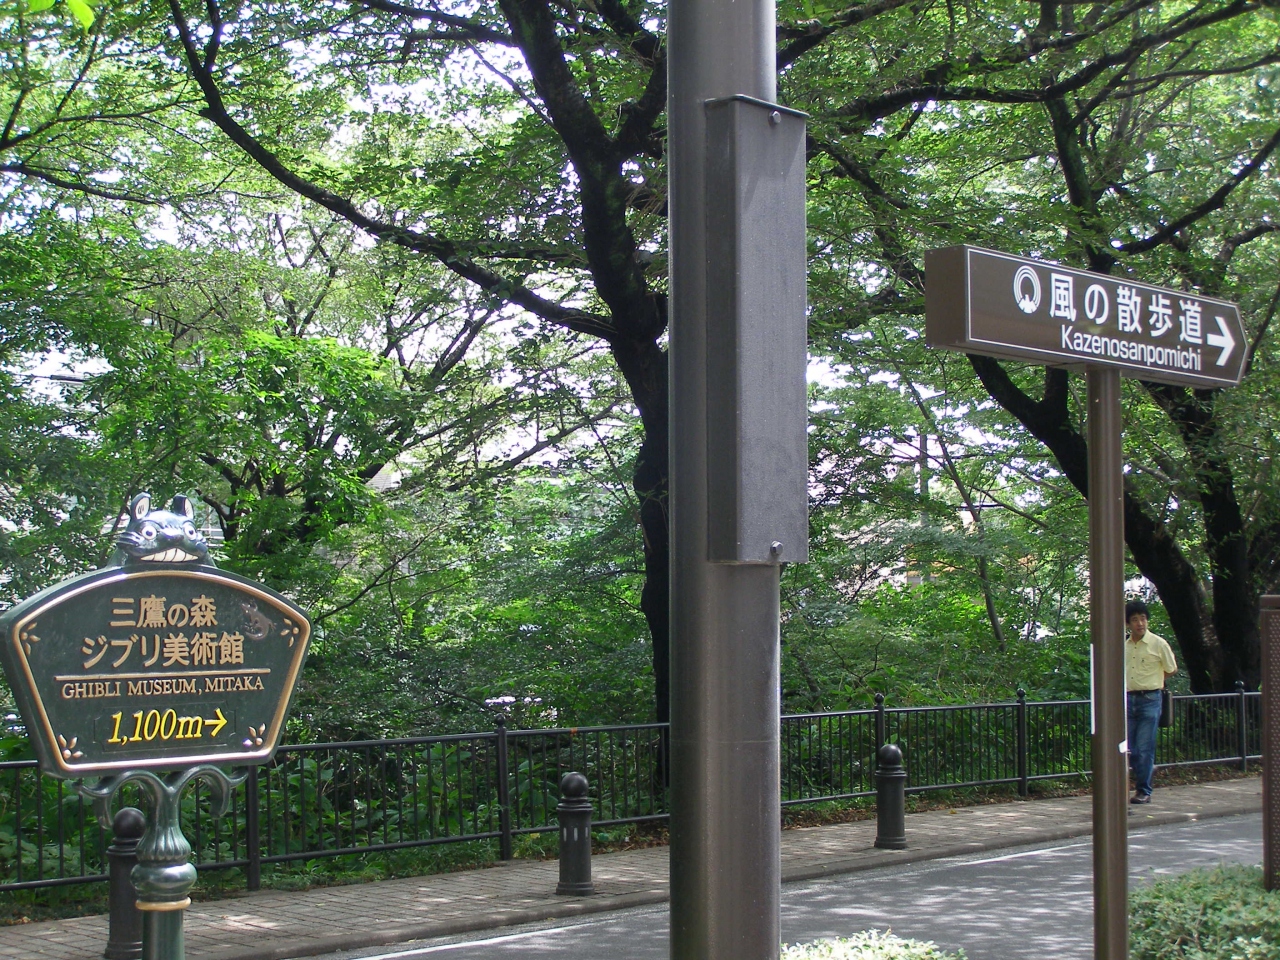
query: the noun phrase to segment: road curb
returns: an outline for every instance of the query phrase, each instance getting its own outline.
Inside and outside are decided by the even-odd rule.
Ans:
[[[482,916],[445,921],[431,921],[304,941],[276,939],[265,941],[251,948],[235,948],[214,953],[200,953],[197,960],[280,960],[403,943],[417,940],[432,939],[551,920],[572,918],[668,902],[669,896],[667,890],[652,890],[603,898],[566,898],[564,903],[548,903],[529,908],[493,912]]]

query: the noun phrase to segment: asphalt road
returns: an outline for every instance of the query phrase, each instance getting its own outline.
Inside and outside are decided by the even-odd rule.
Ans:
[[[1092,956],[1092,866],[1089,839],[1053,845],[1012,849],[988,856],[931,861],[896,869],[871,871],[783,886],[783,936],[788,943],[850,934],[863,929],[890,929],[899,936],[935,942],[948,949],[963,948],[969,960],[1089,960]],[[489,933],[329,955],[328,960],[508,960],[564,960],[668,960],[668,910],[661,906],[495,931]],[[1220,862],[1261,863],[1261,817],[1257,814],[1142,830],[1130,835],[1129,864],[1134,883]]]

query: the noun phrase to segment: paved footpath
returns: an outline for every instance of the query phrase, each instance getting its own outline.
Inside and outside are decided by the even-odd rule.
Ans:
[[[297,892],[262,891],[227,900],[196,903],[185,912],[186,960],[272,960],[421,939],[664,902],[668,896],[666,847],[597,855],[592,861],[596,894],[589,897],[555,896],[558,863],[523,861],[457,873]],[[911,814],[906,819],[907,850],[876,850],[874,820],[782,832],[783,879],[788,882],[1091,834],[1092,800],[1088,796],[1003,803]],[[1147,826],[1261,811],[1261,781],[1248,779],[1158,788],[1152,806],[1130,808],[1130,823]],[[0,958],[7,960],[99,960],[107,940],[106,916],[0,927]]]

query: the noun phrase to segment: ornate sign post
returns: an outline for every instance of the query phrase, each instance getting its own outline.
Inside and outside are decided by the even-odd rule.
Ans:
[[[1094,936],[1096,960],[1122,960],[1127,954],[1127,796],[1123,610],[1123,473],[1120,378],[1122,373],[1146,380],[1203,388],[1235,386],[1243,374],[1247,346],[1237,306],[1219,300],[972,247],[953,247],[926,253],[926,334],[929,345],[970,353],[1085,369],[1087,382],[1089,467],[1090,583],[1093,724]]]
[[[140,783],[152,802],[150,825],[138,845],[138,864],[131,875],[144,917],[143,960],[181,960],[183,954],[182,913],[197,875],[179,825],[180,793],[190,782],[202,778],[211,786],[215,815],[225,813],[232,789],[245,779],[244,771],[229,776],[219,765],[245,766],[267,762],[275,752],[311,633],[308,617],[289,600],[261,585],[216,568],[207,558],[207,546],[192,522],[194,511],[186,497],[174,497],[172,511],[152,510],[150,495],[140,494],[131,501],[129,522],[110,565],[61,582],[10,609],[0,619],[0,656],[43,773],[77,781],[77,790],[94,800],[100,822],[108,826],[110,797],[126,782]]]

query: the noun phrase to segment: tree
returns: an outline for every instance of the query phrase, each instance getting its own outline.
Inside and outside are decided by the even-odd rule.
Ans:
[[[840,269],[858,270],[871,281],[867,295],[845,296],[823,326],[837,338],[875,314],[892,314],[909,330],[919,330],[922,249],[961,242],[1031,253],[1241,301],[1249,320],[1251,364],[1241,391],[1195,391],[1146,383],[1126,391],[1130,467],[1125,484],[1125,537],[1135,564],[1160,592],[1196,690],[1226,689],[1237,679],[1258,683],[1257,597],[1276,584],[1276,504],[1258,463],[1269,464],[1275,435],[1272,422],[1269,323],[1275,308],[1272,155],[1280,139],[1271,102],[1278,33],[1271,12],[1251,3],[1166,4],[1058,4],[975,10],[948,5],[904,8],[872,37],[832,36],[788,74],[788,93],[814,110],[811,171],[824,182],[817,233]],[[1063,369],[1029,370],[977,356],[969,358],[982,389],[1049,449],[1063,475],[1084,495],[1088,462],[1077,386]],[[841,283],[836,271],[819,282]]]
[[[82,242],[75,230],[55,217],[42,217],[21,230],[12,228],[0,234],[0,425],[0,568],[5,572],[0,596],[10,603],[30,595],[62,577],[91,568],[100,554],[102,517],[111,511],[120,477],[86,433],[84,412],[71,400],[78,385],[54,373],[40,373],[30,360],[53,352],[74,360],[85,357],[87,344],[123,337],[124,325],[112,306],[113,286],[92,275],[105,252]]]
[[[513,323],[495,306],[465,295],[446,274],[393,248],[359,249],[351,227],[327,217],[318,222],[271,213],[240,230],[203,223],[192,232],[205,240],[198,256],[179,248],[139,251],[137,261],[123,266],[128,276],[126,298],[139,333],[106,356],[111,370],[92,379],[85,398],[99,409],[103,443],[136,465],[139,478],[171,477],[176,488],[195,488],[215,513],[228,563],[247,572],[289,584],[307,567],[327,563],[314,552],[337,527],[361,520],[377,508],[368,484],[385,471],[397,484],[459,486],[507,471],[573,433],[614,401],[600,382],[591,404],[569,404],[570,378],[551,383],[544,370],[585,370],[572,345],[526,338],[522,354],[504,349]],[[505,443],[501,454],[485,447]]]
[[[108,115],[92,97],[100,73],[134,60],[147,35],[119,29],[116,59],[96,55],[109,41],[68,32],[66,43],[90,48],[82,67],[65,76],[39,60],[55,48],[14,27],[31,82],[11,89],[9,157],[24,180],[9,179],[4,358],[21,367],[41,348],[80,352],[103,368],[55,396],[35,397],[10,381],[4,499],[6,588],[16,598],[104,558],[111,536],[108,520],[135,489],[199,491],[220,534],[219,562],[287,589],[327,624],[355,612],[377,617],[370,596],[405,592],[410,568],[422,596],[451,573],[437,568],[442,531],[422,529],[438,498],[507,480],[524,465],[550,455],[577,431],[608,416],[619,400],[615,377],[589,344],[554,338],[437,265],[391,245],[373,247],[346,222],[273,191],[252,168],[239,172],[211,155],[192,158],[193,131],[181,115],[152,116],[123,94]],[[187,192],[148,193],[149,177],[179,170]],[[421,709],[404,721],[420,733],[448,715]],[[77,129],[76,153],[59,151],[64,123]],[[42,84],[49,120],[37,122],[33,90]],[[400,510],[407,495],[427,489],[422,511]],[[377,495],[368,485],[375,477],[394,490]],[[354,639],[363,632],[332,629],[327,636]],[[108,169],[115,156],[143,158]]]
[[[190,138],[218,155],[230,143],[283,187],[392,245],[437,262],[493,299],[560,331],[603,343],[619,370],[644,430],[632,482],[642,507],[646,576],[642,605],[652,634],[658,716],[666,716],[666,392],[661,145],[665,82],[661,7],[611,2],[580,6],[525,0],[447,7],[372,0],[354,3],[199,5],[170,0],[166,26],[149,6],[132,23],[130,56],[142,75],[173,78],[177,64],[193,86],[172,85],[172,113]],[[1268,119],[1277,32],[1269,11],[1244,0],[1144,4],[1000,3],[971,7],[877,0],[850,6],[783,6],[778,31],[782,97],[811,113],[814,340],[838,356],[863,349],[849,334],[882,317],[904,359],[910,359],[919,327],[922,250],[958,240],[1008,246],[1102,269],[1133,269],[1154,282],[1183,282],[1230,297],[1265,269],[1273,226],[1263,215],[1271,199],[1265,173],[1277,136]],[[1247,624],[1259,587],[1270,580],[1270,499],[1261,485],[1252,514],[1241,511],[1239,450],[1223,444],[1228,433],[1257,425],[1231,419],[1228,400],[1146,390],[1129,404],[1164,461],[1131,477],[1127,535],[1136,563],[1159,588],[1198,689],[1223,684],[1256,661],[1256,630]],[[970,403],[993,397],[1050,450],[1063,477],[1082,487],[1083,442],[1071,378],[973,358],[974,381],[945,366],[948,381]],[[1265,349],[1266,305],[1243,296],[1259,351]],[[926,382],[921,427],[937,417]],[[993,630],[1000,616],[988,588],[983,605]],[[1187,533],[1195,520],[1208,544],[1204,553]],[[1160,512],[1176,499],[1181,526]],[[198,89],[201,115],[185,113]],[[1207,579],[1215,601],[1196,599]],[[1256,361],[1250,380],[1266,393]]]
[[[512,0],[450,12],[381,1],[319,11],[300,23],[274,21],[268,8],[241,7],[234,22],[214,3],[198,23],[176,0],[170,5],[188,71],[206,99],[205,115],[280,182],[380,237],[437,258],[460,274],[555,325],[604,339],[622,372],[646,430],[635,483],[642,498],[647,559],[646,612],[655,640],[655,665],[665,660],[665,368],[658,338],[665,324],[665,301],[645,251],[661,239],[651,216],[665,71],[656,12],[644,6],[558,7],[541,0]],[[824,9],[802,22],[782,20],[779,58],[787,97],[812,111],[816,175],[848,181],[866,228],[842,261],[849,267],[867,263],[879,289],[866,306],[908,313],[921,285],[918,240],[978,239],[1020,229],[1036,249],[1107,270],[1144,258],[1165,278],[1227,293],[1235,257],[1272,229],[1257,211],[1257,179],[1279,138],[1259,108],[1246,123],[1218,123],[1198,110],[1201,99],[1256,107],[1269,96],[1249,89],[1276,61],[1274,23],[1250,3],[1042,4],[1030,19],[1020,3],[977,10],[891,1]],[[262,88],[239,79],[245,63],[262,62],[248,35],[269,28],[322,45],[332,60],[311,75],[308,88],[355,91],[356,68],[385,82],[435,81],[487,70],[491,79],[470,102],[493,102],[502,86],[519,121],[484,159],[528,151],[544,163],[533,183],[553,182],[547,195],[517,191],[505,217],[491,218],[470,236],[445,217],[443,201],[408,225],[391,213],[414,194],[367,188],[369,167],[347,176],[318,176],[281,153],[269,131],[275,111],[260,104]],[[1253,561],[1208,398],[1148,391],[1179,434],[1208,542],[1205,558],[1215,594],[1211,619],[1193,561],[1131,484],[1125,533],[1136,562],[1162,592],[1196,687],[1218,686],[1238,675],[1256,679],[1256,597],[1273,537],[1260,529]],[[979,358],[973,363],[985,389],[1051,449],[1066,477],[1082,488],[1083,440],[1067,405],[1066,374],[1051,371],[1037,400],[1005,366]],[[535,264],[591,283],[593,299],[553,296],[508,263]],[[551,209],[551,230],[521,231],[523,204]],[[963,199],[939,224],[930,195],[941,188]],[[1226,174],[1213,171],[1222,156],[1239,158]],[[999,214],[985,195],[1000,191]],[[575,263],[563,240],[581,249]],[[378,99],[372,84],[357,91]]]
[[[1008,699],[1019,686],[1037,698],[1088,696],[1086,547],[1088,526],[1064,479],[1046,464],[1035,440],[1016,428],[994,404],[960,404],[946,369],[963,365],[947,355],[923,353],[904,364],[900,345],[885,336],[894,353],[885,356],[875,345],[884,329],[873,323],[863,333],[857,362],[825,374],[836,386],[815,386],[811,394],[811,556],[809,564],[789,567],[783,576],[783,690],[785,707],[798,712],[866,707],[877,692],[896,702],[970,702]],[[932,403],[925,401],[918,382],[931,383]]]
[[[0,13],[0,172],[6,211],[29,212],[47,203],[80,196],[118,203],[124,201],[150,206],[215,195],[228,169],[217,162],[223,151],[181,135],[171,136],[171,112],[176,106],[196,106],[181,82],[175,83],[165,64],[146,59],[154,49],[154,35],[147,29],[148,12],[131,3],[102,2],[91,29],[44,3],[25,3]]]
[[[537,0],[501,4],[467,16],[391,4],[311,5],[295,9],[245,5],[231,13],[215,3],[204,6],[200,22],[178,2],[170,6],[181,58],[205,100],[201,114],[280,183],[380,239],[434,259],[497,300],[520,308],[550,325],[603,342],[616,362],[645,430],[632,481],[641,503],[646,575],[642,604],[652,634],[659,718],[666,716],[667,529],[665,521],[667,376],[662,344],[667,312],[660,257],[661,197],[650,184],[662,154],[658,118],[665,102],[665,57],[652,14],[609,3],[599,11],[565,12]],[[325,164],[297,154],[290,141],[298,104],[335,97],[363,101],[344,115],[343,136],[357,143],[347,164]],[[304,85],[288,80],[288,55],[323,48]],[[465,131],[454,150],[422,156],[423,134]],[[435,107],[447,100],[464,122],[435,120]],[[464,82],[487,76],[474,92]],[[508,71],[517,55],[519,77]]]
[[[624,472],[628,444],[615,438],[605,446],[583,443],[564,453],[552,469],[525,467],[499,485],[477,485],[457,494],[431,489],[404,495],[386,493],[387,513],[374,522],[346,528],[333,542],[345,558],[318,619],[318,635],[300,684],[295,714],[299,737],[328,739],[415,735],[489,728],[499,713],[513,726],[579,726],[644,721],[652,708],[652,687],[646,628],[638,607],[642,575],[634,499]]]

